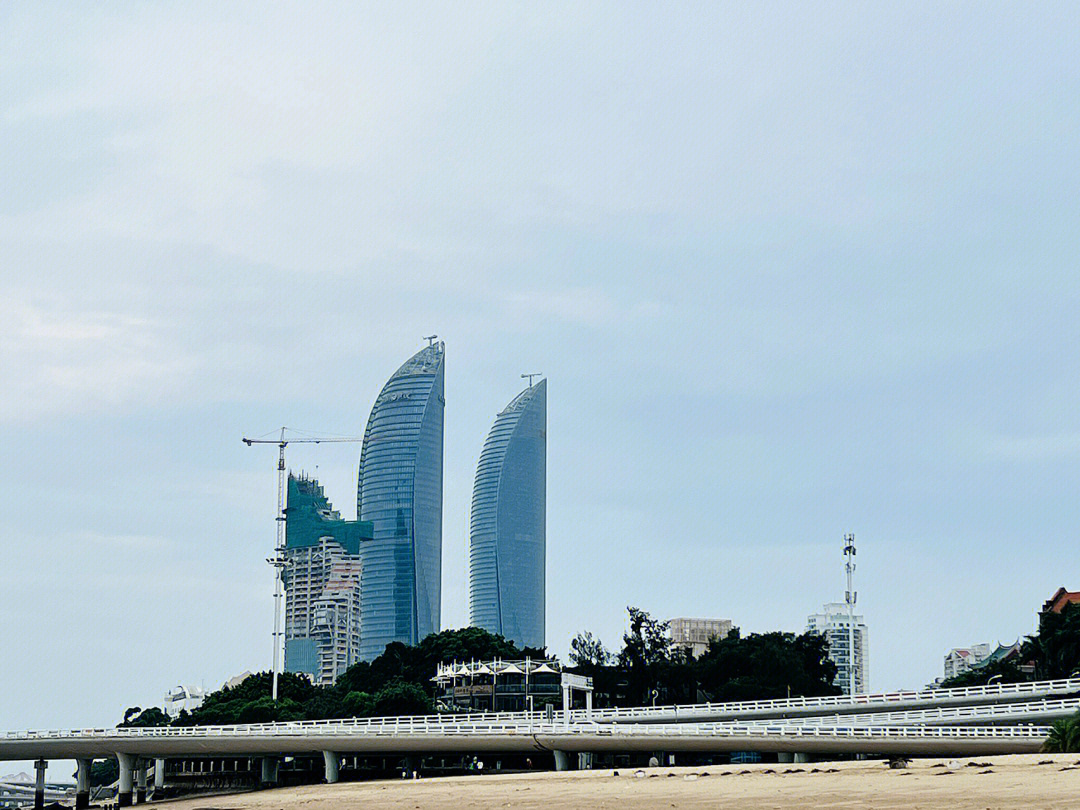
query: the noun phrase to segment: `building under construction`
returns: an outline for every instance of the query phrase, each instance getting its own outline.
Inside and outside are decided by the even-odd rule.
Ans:
[[[360,541],[372,538],[372,523],[342,520],[325,496],[322,486],[315,479],[289,474],[286,513],[285,560],[282,575],[285,591],[285,671],[307,674],[317,685],[330,685],[350,666],[359,661],[360,641]]]

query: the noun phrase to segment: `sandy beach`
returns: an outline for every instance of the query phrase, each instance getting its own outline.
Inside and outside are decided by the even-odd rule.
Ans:
[[[414,781],[388,780],[278,789],[231,796],[217,796],[168,802],[176,810],[267,810],[371,808],[426,810],[509,807],[521,810],[552,810],[556,808],[714,808],[758,810],[809,810],[813,808],[873,808],[877,810],[1007,810],[1013,808],[1059,810],[1080,807],[1080,757],[1073,755],[1021,755],[978,758],[913,760],[907,769],[890,769],[884,761],[691,767],[664,767],[645,769],[643,777],[634,769],[575,772],[433,778]]]

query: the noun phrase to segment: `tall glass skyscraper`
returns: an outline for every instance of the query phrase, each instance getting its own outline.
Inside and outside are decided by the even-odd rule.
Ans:
[[[360,460],[358,484],[358,516],[373,524],[373,539],[361,542],[361,658],[368,661],[380,655],[392,640],[415,645],[426,636],[440,630],[441,585],[444,392],[444,344],[439,341],[415,354],[389,379],[376,400],[365,431]]]
[[[546,477],[546,380],[542,380],[516,396],[498,416],[484,444],[476,472],[470,516],[469,583],[470,624],[501,635],[521,646],[545,647]]]

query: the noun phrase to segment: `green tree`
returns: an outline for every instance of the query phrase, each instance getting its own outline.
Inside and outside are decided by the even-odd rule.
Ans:
[[[1076,675],[1080,669],[1080,604],[1067,604],[1060,613],[1048,612],[1040,614],[1038,634],[1028,638],[1022,648],[1024,659],[1033,661],[1035,665],[1035,678],[1040,680],[1066,678]]]
[[[110,785],[118,780],[119,772],[119,765],[115,756],[100,760],[95,760],[92,764],[90,774],[90,783],[92,787],[97,787]]]
[[[612,655],[604,646],[599,638],[593,636],[591,632],[585,631],[576,635],[571,641],[569,657],[571,663],[575,666],[585,669],[602,667],[607,665],[612,660]]]
[[[160,709],[153,707],[144,710],[136,706],[126,710],[123,720],[118,727],[161,727],[170,725],[171,719],[165,712]]]
[[[1072,717],[1055,721],[1051,726],[1049,734],[1041,749],[1048,753],[1080,753],[1080,712]]]
[[[736,627],[726,638],[712,640],[706,653],[692,664],[700,688],[707,699],[721,701],[771,699],[792,696],[818,696],[840,694],[840,689],[833,684],[837,666],[828,658],[828,640],[819,634],[807,633],[800,635],[777,632],[750,635],[744,638]]]
[[[670,659],[670,639],[667,634],[669,623],[653,619],[646,611],[631,606],[627,608],[630,618],[630,631],[623,636],[624,647],[618,656],[618,663],[626,675],[628,698],[636,705],[646,705],[659,698],[659,677],[661,669]]]

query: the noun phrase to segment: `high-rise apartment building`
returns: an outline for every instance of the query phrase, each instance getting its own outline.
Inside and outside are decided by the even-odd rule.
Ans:
[[[725,619],[709,619],[679,617],[669,620],[668,633],[673,647],[683,650],[696,658],[701,656],[708,650],[709,644],[712,640],[726,638],[733,628],[732,620]]]
[[[331,685],[344,670],[360,660],[360,570],[359,547],[362,539],[371,537],[372,525],[355,521],[344,521],[325,497],[323,489],[315,479],[289,475],[287,491],[285,565],[282,571],[285,593],[285,669],[290,672],[305,673],[317,684]]]
[[[360,543],[361,579],[361,658],[369,661],[382,653],[389,642],[397,641],[413,645],[440,629],[441,589],[444,379],[444,344],[436,341],[411,357],[386,383],[375,402],[365,430],[360,459],[357,503],[360,520],[372,522],[373,537]]]
[[[851,637],[849,629],[852,625],[846,603],[829,603],[824,605],[823,612],[809,616],[807,630],[826,636],[829,643],[829,657],[836,665],[838,670],[834,684],[841,688],[843,694],[851,694],[850,676],[851,670]],[[866,693],[868,684],[868,643],[867,630],[863,616],[854,615],[854,643],[855,693]]]
[[[470,624],[501,635],[520,646],[539,648],[545,647],[546,482],[546,379],[522,391],[499,413],[487,437],[477,467],[470,514],[469,551],[469,596]]]

